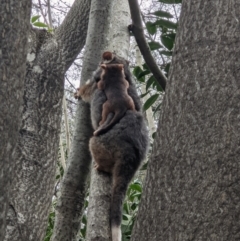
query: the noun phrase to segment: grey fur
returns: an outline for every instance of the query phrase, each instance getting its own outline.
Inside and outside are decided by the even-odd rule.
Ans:
[[[111,216],[110,218],[112,230],[114,234],[121,227],[122,211],[122,205],[128,185],[142,162],[145,158],[148,148],[148,132],[144,118],[141,111],[141,103],[131,76],[127,61],[115,55],[114,62],[110,63],[123,63],[126,77],[129,83],[128,93],[132,97],[137,111],[128,110],[122,119],[117,123],[107,132],[99,136],[93,136],[90,140],[89,146],[93,158],[98,165],[99,169],[112,174],[112,189],[111,212]],[[102,105],[107,99],[104,91],[98,89],[96,83],[101,76],[98,68],[94,73],[89,85],[91,89],[91,119],[94,130],[98,129],[102,116]],[[110,113],[108,119],[112,118],[114,114]],[[119,238],[115,239],[118,241]]]

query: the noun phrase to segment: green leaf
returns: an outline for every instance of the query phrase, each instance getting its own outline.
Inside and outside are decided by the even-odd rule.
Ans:
[[[153,14],[160,17],[171,18],[173,18],[173,14],[172,16],[169,12],[158,10],[160,11],[155,11]]]
[[[151,41],[153,42],[148,42],[148,44],[149,46],[152,51],[157,49],[162,48],[162,45],[157,42]]]
[[[162,92],[163,92],[163,90],[159,83],[157,83],[159,82],[155,80],[155,82],[153,84],[153,88],[156,88],[157,91]]]
[[[140,98],[142,98],[148,94],[149,93],[151,92],[147,91],[146,93],[140,95]]]
[[[33,23],[38,20],[41,16],[39,15],[35,15],[37,16],[33,16],[30,21],[32,22],[30,23]]]
[[[132,219],[132,216],[127,214],[123,214],[123,220],[128,220],[128,221]]]
[[[149,34],[154,35],[156,33],[157,29],[156,24],[151,22],[147,22],[146,25],[147,31],[148,29]]]
[[[168,76],[171,63],[167,63],[164,69],[164,71],[165,71],[167,76]]]
[[[153,116],[155,116],[155,115],[160,108],[162,103],[160,103],[156,108],[154,111]],[[153,133],[153,140],[155,137],[156,133],[157,132]]]
[[[182,0],[157,0],[160,2],[168,4],[175,4],[182,3]]]
[[[160,53],[166,56],[172,56],[172,51],[169,51],[163,50],[161,51],[160,52]]]
[[[146,64],[145,62],[142,66],[143,66],[143,69],[148,70],[149,70],[149,68]]]
[[[161,37],[161,41],[164,46],[169,50],[172,50],[174,44],[174,40],[176,39],[172,38],[169,34],[162,34]]]
[[[142,187],[138,184],[132,184],[128,187],[131,189],[137,191],[141,193],[142,191]]]
[[[48,25],[44,24],[46,23],[38,22],[34,22],[33,25],[39,27],[48,27]]]
[[[146,92],[152,84],[153,88],[156,87],[157,91],[158,91],[162,92],[163,90],[159,83],[158,82],[153,75],[147,80],[146,87]]]
[[[139,74],[137,78],[139,79],[148,74],[151,73],[149,70],[145,70],[140,73]]]
[[[145,81],[144,72],[143,74],[144,71],[138,66],[134,68],[133,72],[134,76],[137,76],[135,77],[139,80],[137,81],[144,82]]]
[[[159,96],[159,94],[155,94],[149,98],[144,104],[143,109],[146,110],[151,107],[158,98]]]
[[[146,91],[148,91],[149,87],[156,81],[153,75],[147,80],[146,87]]]
[[[175,29],[176,31],[177,27],[177,23],[175,23],[171,21],[163,19],[160,19],[156,21],[155,24],[159,25],[159,26],[168,28],[169,29]]]
[[[131,209],[134,210],[138,207],[136,203],[134,203],[131,205]]]
[[[142,71],[142,69],[138,66],[136,66],[133,70],[133,75],[137,77],[138,79],[138,77]]]

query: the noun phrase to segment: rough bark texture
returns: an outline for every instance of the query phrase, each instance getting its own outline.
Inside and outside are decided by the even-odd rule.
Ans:
[[[89,198],[88,218],[87,235],[87,241],[111,241],[110,224],[110,215],[111,193],[112,186],[111,185],[111,178],[107,175],[102,174],[98,172],[94,169],[92,169],[91,176],[91,184]],[[130,21],[130,12],[127,0],[121,1],[121,5],[118,0],[113,0],[113,9],[111,13],[111,22],[109,34],[108,39],[109,39],[108,50],[114,51],[122,57],[127,58],[129,50],[129,35],[127,27]]]
[[[84,205],[84,201],[86,190],[86,180],[90,171],[91,158],[88,145],[89,139],[92,135],[93,131],[90,118],[89,105],[80,100],[79,99],[76,114],[74,135],[69,156],[67,170],[65,171],[61,186],[61,190],[56,209],[56,216],[53,236],[52,237],[52,241],[77,240],[77,234],[80,228],[82,212]],[[88,31],[84,56],[83,67],[81,77],[81,84],[84,84],[92,76],[92,72],[96,69],[101,59],[101,54],[106,47],[110,21],[110,14],[112,7],[112,0],[99,1],[95,0],[91,4],[91,9],[90,13]]]
[[[29,21],[31,8],[31,1],[27,0],[12,2],[4,0],[0,4],[0,83],[0,241],[2,241],[5,235],[6,217],[8,206],[8,202],[12,180],[12,179],[16,173],[14,157],[14,150],[17,143],[18,135],[18,131],[20,127],[21,113],[23,101],[23,89],[25,72],[27,49],[27,38],[30,25]]]
[[[59,138],[64,81],[64,74],[68,67],[74,60],[76,56],[83,47],[85,43],[90,5],[89,0],[76,0],[72,8],[63,23],[53,36],[44,30],[33,29],[29,38],[30,46],[27,58],[27,71],[25,80],[24,101],[24,106],[22,114],[22,121],[16,153],[16,174],[13,186],[8,215],[8,224],[5,239],[11,241],[27,240],[42,241],[44,236],[47,225],[48,214],[52,199],[55,176],[57,155],[58,151]]]
[[[238,0],[221,1],[187,0],[183,1],[179,28],[176,40],[170,77],[168,82],[160,119],[160,123],[147,175],[144,192],[131,241],[192,240],[231,241],[240,239],[239,223],[240,213],[240,192],[239,188],[240,172],[239,164],[240,154],[240,117],[239,113],[240,105],[240,57],[240,24],[240,4]]]

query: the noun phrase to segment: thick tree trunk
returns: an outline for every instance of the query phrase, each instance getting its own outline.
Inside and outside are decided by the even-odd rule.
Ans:
[[[10,189],[13,177],[16,175],[15,160],[14,161],[15,148],[18,138],[18,133],[21,121],[21,113],[23,101],[23,89],[25,72],[27,49],[27,40],[30,24],[31,1],[27,0],[12,2],[4,0],[0,4],[0,84],[0,241],[2,241],[5,235],[6,219],[8,208]]]
[[[240,117],[239,113],[240,107],[240,56],[240,4],[239,0],[221,1],[187,0],[183,1],[179,28],[176,40],[170,77],[162,107],[159,127],[148,171],[143,195],[131,241],[144,241],[209,240],[214,241],[239,240],[240,198],[240,169],[239,165],[240,155]]]
[[[61,186],[60,196],[56,208],[56,216],[52,240],[54,241],[77,240],[77,234],[80,228],[82,212],[84,205],[84,200],[86,192],[86,180],[90,171],[91,158],[88,146],[89,140],[93,133],[93,131],[90,118],[89,105],[80,100],[78,103],[76,115],[74,135],[68,162],[67,170],[65,171]],[[96,69],[100,61],[102,52],[106,49],[110,24],[110,15],[112,8],[112,0],[108,0],[102,1],[92,0],[88,31],[82,72],[81,77],[81,84],[84,84],[92,76],[92,72]]]
[[[83,47],[85,43],[90,5],[90,1],[86,0],[76,0],[63,23],[56,31],[54,35],[49,34],[46,30],[33,29],[30,40],[30,48],[27,58],[28,62],[27,67],[27,72],[25,80],[24,105],[22,116],[22,122],[17,149],[16,168],[16,174],[13,187],[8,215],[8,225],[5,240],[13,241],[26,240],[42,241],[45,234],[49,209],[51,204],[55,177],[59,138],[64,81],[64,74],[79,52]]]

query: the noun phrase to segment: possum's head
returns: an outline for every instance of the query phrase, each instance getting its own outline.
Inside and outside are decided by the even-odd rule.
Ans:
[[[114,54],[112,52],[108,51],[107,51],[103,53],[102,56],[102,63],[106,64],[112,62],[114,58]]]
[[[117,77],[123,76],[124,78],[124,65],[122,64],[101,64],[102,72],[101,77],[106,77],[110,75],[110,76],[114,77],[115,76],[119,76]]]
[[[85,85],[81,86],[78,91],[79,94],[84,101],[90,103],[93,92],[96,90],[97,86],[96,82],[94,81],[88,80]]]

